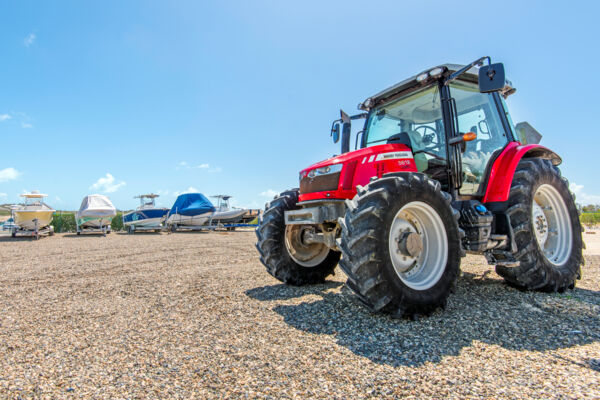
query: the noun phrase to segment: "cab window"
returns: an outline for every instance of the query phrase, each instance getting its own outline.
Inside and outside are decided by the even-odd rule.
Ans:
[[[495,102],[491,93],[480,93],[477,84],[460,81],[452,81],[450,85],[450,92],[456,103],[459,134],[474,132],[478,135],[474,141],[466,143],[465,150],[462,154],[462,186],[459,194],[466,195],[479,195],[483,194],[486,169],[490,160],[505,147],[508,141],[507,135],[501,122]]]
[[[403,143],[411,148],[418,171],[440,181],[443,185],[447,184],[447,163],[445,133],[442,118],[440,95],[438,86],[434,85],[413,92],[383,106],[371,111],[366,127],[365,138],[363,143],[365,147],[389,143]]]

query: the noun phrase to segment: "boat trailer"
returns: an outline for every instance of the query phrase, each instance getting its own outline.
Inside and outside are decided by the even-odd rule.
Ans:
[[[52,236],[54,235],[54,226],[49,225],[41,229],[37,227],[38,220],[33,220],[35,224],[35,229],[31,230],[24,229],[17,226],[14,226],[11,231],[11,236],[14,238],[20,236],[32,237],[37,241],[41,235],[45,235]]]
[[[102,234],[104,236],[111,233],[111,226],[109,225],[104,225],[98,228],[82,227],[78,224],[77,223],[76,233],[79,237],[82,233],[98,234]]]
[[[213,231],[220,230],[233,231],[237,228],[256,228],[259,224],[237,223],[229,224],[213,223],[212,217],[207,224],[203,225],[184,225],[170,224],[167,229],[169,233],[173,233],[184,230],[191,231]]]

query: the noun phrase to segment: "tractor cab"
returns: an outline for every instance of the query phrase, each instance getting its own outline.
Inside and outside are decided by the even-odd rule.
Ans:
[[[357,146],[360,138],[360,148],[394,143],[403,144],[411,150],[418,171],[440,182],[444,191],[455,192],[457,197],[482,197],[485,193],[489,165],[515,137],[511,119],[503,99],[516,91],[506,79],[500,63],[495,68],[501,69],[501,81],[495,82],[496,86],[481,88],[478,81],[480,74],[473,65],[465,66],[444,64],[414,76],[367,99],[359,106],[365,113],[339,120],[345,130],[349,131],[349,125],[353,119],[365,118],[364,128],[357,136]]]

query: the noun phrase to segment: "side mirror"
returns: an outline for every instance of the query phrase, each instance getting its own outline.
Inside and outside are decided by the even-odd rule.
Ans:
[[[351,124],[351,117],[342,110],[340,110],[341,119],[342,123],[341,152],[342,154],[350,151],[350,146]]]
[[[479,68],[479,77],[478,81],[479,85],[479,91],[482,93],[486,93],[498,91],[504,88],[506,84],[506,80],[504,67],[502,63],[496,63],[494,64],[486,65]]]
[[[515,125],[515,130],[517,134],[519,142],[524,145],[527,144],[537,144],[541,141],[542,135],[534,128],[527,122],[521,122]]]
[[[335,121],[332,126],[331,131],[331,135],[333,139],[333,143],[337,143],[339,141],[340,137],[340,125],[338,121]]]

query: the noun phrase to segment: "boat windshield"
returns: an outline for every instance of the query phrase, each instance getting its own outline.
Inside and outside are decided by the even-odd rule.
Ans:
[[[33,197],[25,196],[25,205],[28,206],[38,206],[42,205],[42,198],[40,197]]]
[[[155,197],[157,196],[145,196],[141,195],[143,196],[139,196],[140,200],[140,208],[154,208],[155,206]]]

